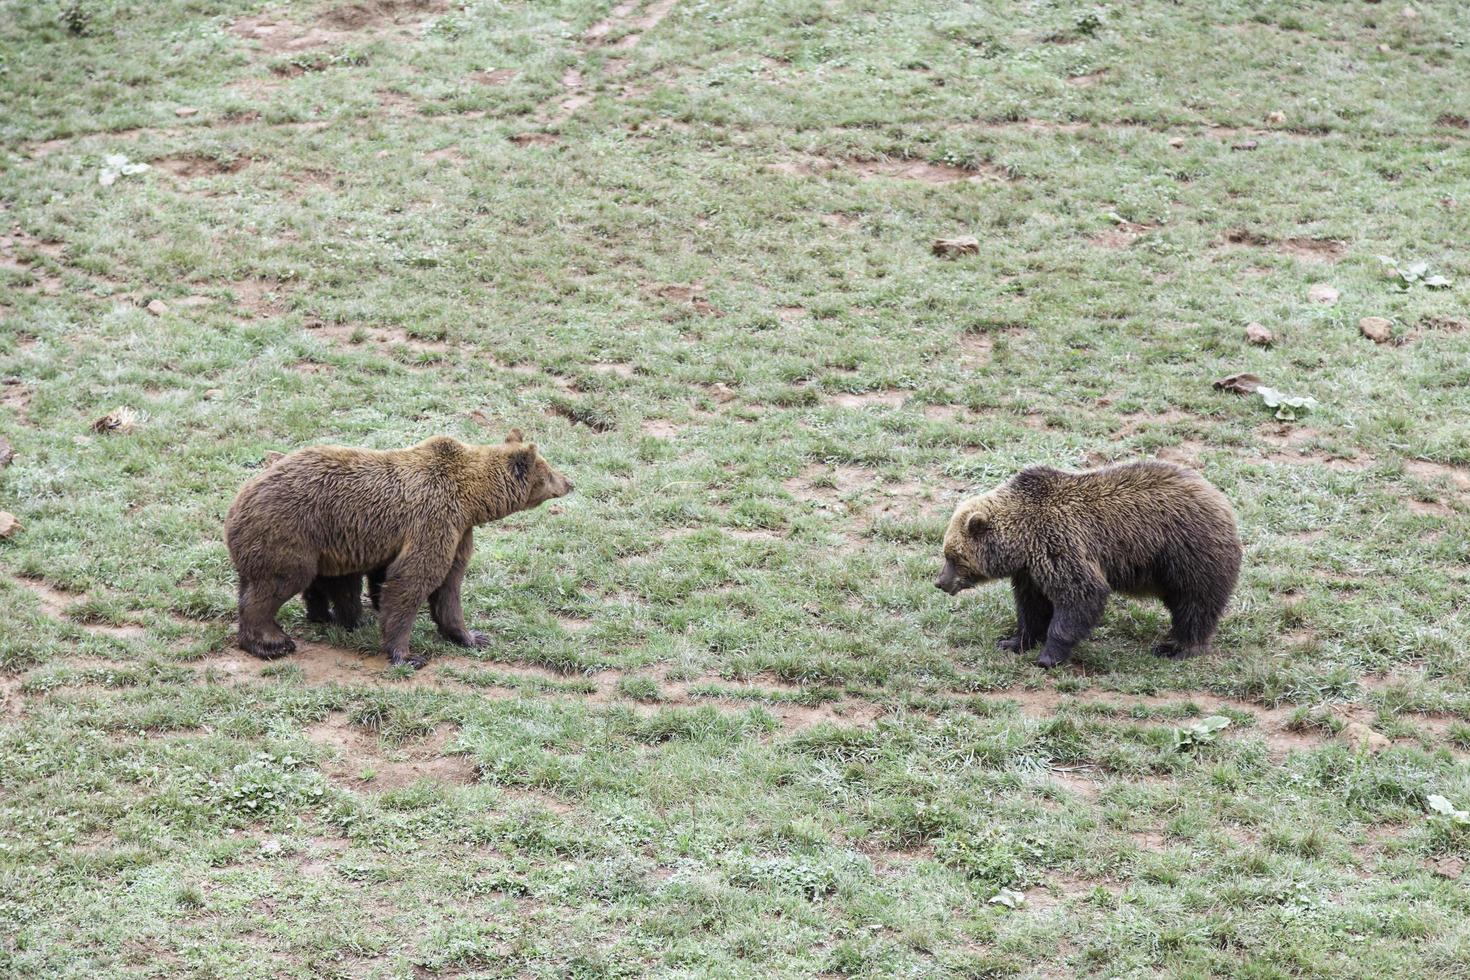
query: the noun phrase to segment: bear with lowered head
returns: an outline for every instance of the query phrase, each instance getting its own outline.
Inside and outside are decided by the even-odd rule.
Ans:
[[[1108,596],[1113,592],[1161,599],[1171,614],[1172,628],[1153,653],[1172,658],[1193,656],[1206,652],[1237,581],[1242,552],[1232,507],[1223,494],[1193,471],[1164,462],[1145,461],[1074,473],[1041,466],[1027,468],[992,492],[960,502],[943,537],[944,565],[936,585],[950,594],[997,579],[1010,579],[1018,618],[1016,634],[999,641],[1000,648],[1021,653],[1041,644],[1037,665],[1048,668],[1063,663],[1100,622]]]

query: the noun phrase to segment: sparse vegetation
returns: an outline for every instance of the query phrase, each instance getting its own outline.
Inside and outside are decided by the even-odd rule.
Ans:
[[[0,4],[0,141],[0,975],[69,977],[1452,976],[1467,960],[1464,889],[1470,783],[1470,437],[1466,276],[1468,15],[1453,4],[1145,4],[782,2],[492,3],[164,0],[148,4]],[[234,648],[234,585],[220,530],[240,483],[279,452],[315,442],[401,447],[435,432],[497,442],[517,425],[578,484],[558,508],[515,517],[480,535],[463,594],[467,619],[493,642],[471,652],[442,643],[425,615],[411,641],[432,657],[424,671],[387,668],[374,621],[352,634],[282,610],[300,651],[268,665]],[[952,599],[932,587],[953,502],[1034,462],[1075,467],[1142,456],[1194,465],[1234,501],[1247,551],[1240,586],[1209,658],[1170,663],[1147,654],[1169,620],[1159,603],[1116,598],[1099,632],[1055,674],[993,647],[1014,625],[1003,586]],[[1270,345],[1249,343],[1246,323],[1270,324]],[[79,32],[62,10],[96,13]]]

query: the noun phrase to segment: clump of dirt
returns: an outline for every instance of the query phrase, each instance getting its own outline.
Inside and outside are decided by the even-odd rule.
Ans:
[[[139,419],[138,413],[129,407],[121,406],[91,422],[90,428],[95,432],[109,434],[127,434],[133,432],[137,427]]]
[[[1101,69],[1090,73],[1069,77],[1065,80],[1067,85],[1079,88],[1088,88],[1099,84],[1109,73],[1109,69]]]
[[[944,258],[955,258],[966,255],[978,255],[980,248],[980,242],[976,236],[962,236],[956,238],[946,239],[942,238],[936,239],[931,243],[931,251],[934,255]]]

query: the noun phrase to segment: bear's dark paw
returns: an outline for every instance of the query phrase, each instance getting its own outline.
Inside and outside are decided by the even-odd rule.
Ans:
[[[1069,654],[1044,649],[1035,662],[1037,666],[1048,669],[1064,664],[1069,658]]]
[[[465,630],[455,633],[443,633],[445,639],[457,645],[472,648],[483,648],[489,645],[490,639],[486,634],[473,630]]]
[[[339,612],[334,619],[336,625],[346,630],[350,631],[358,629],[363,623],[362,615],[353,613],[344,614]]]
[[[267,660],[279,659],[292,653],[296,650],[296,644],[288,637],[283,636],[279,639],[271,640],[248,640],[242,639],[240,645],[247,652],[260,659]]]
[[[999,639],[996,644],[997,649],[1002,651],[1016,653],[1023,652],[1025,647],[1019,634]]]
[[[407,665],[416,670],[422,669],[427,663],[427,658],[421,655],[416,655],[406,651],[389,651],[388,656],[389,663],[393,666],[400,666]]]
[[[1158,657],[1168,659],[1186,659],[1198,656],[1207,652],[1208,646],[1185,646],[1172,641],[1163,641],[1153,648],[1152,653]]]
[[[327,625],[331,624],[334,620],[328,612],[309,609],[305,618],[307,622],[311,623]]]

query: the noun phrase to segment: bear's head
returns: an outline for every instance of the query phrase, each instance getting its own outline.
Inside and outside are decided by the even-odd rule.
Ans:
[[[935,586],[952,595],[970,588],[1012,575],[1019,565],[1010,539],[1014,536],[1006,533],[1006,500],[1001,490],[962,501],[957,507],[946,530],[943,544],[944,564]]]
[[[525,487],[526,497],[521,509],[529,510],[549,500],[565,496],[575,488],[572,482],[563,474],[555,469],[541,456],[535,443],[525,443],[520,429],[513,429],[506,441],[510,451],[508,462],[511,475],[518,485]]]

